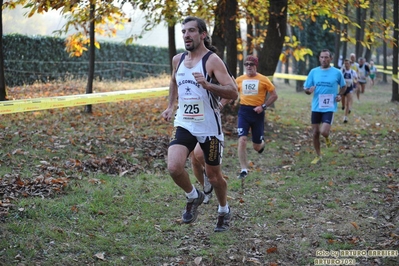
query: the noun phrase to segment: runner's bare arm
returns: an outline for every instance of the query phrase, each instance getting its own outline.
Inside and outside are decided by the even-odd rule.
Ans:
[[[168,96],[169,101],[167,109],[162,113],[162,117],[167,121],[171,121],[174,112],[174,108],[177,101],[178,93],[177,85],[175,76],[176,74],[177,67],[181,57],[181,53],[173,57],[172,64],[173,69],[170,81],[169,90],[169,98]]]
[[[238,96],[238,92],[237,85],[235,81],[229,74],[224,63],[216,54],[212,54],[209,58],[206,64],[206,69],[209,75],[213,76],[216,78],[220,85],[213,84],[209,82],[204,82],[204,84],[201,84],[204,88],[210,91],[216,95],[222,98],[235,100]]]

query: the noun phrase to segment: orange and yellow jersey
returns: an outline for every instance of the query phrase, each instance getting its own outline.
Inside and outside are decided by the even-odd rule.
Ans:
[[[261,74],[257,73],[255,77],[250,77],[245,74],[236,78],[236,81],[238,85],[238,90],[240,94],[240,105],[257,106],[262,105],[265,101],[267,93],[272,91],[276,88],[267,77]]]

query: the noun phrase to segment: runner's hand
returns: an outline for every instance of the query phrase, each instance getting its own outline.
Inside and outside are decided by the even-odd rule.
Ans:
[[[171,121],[173,114],[173,109],[169,108],[166,109],[166,110],[162,112],[162,117],[167,121]]]

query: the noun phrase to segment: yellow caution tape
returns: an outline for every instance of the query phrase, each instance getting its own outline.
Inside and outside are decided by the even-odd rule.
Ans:
[[[82,94],[78,95],[62,96],[43,98],[39,98],[16,100],[0,102],[0,114],[4,114],[51,109],[86,105],[131,100],[164,96],[170,94],[167,86],[162,88],[144,89],[109,92],[102,93]]]
[[[144,89],[120,91],[75,95],[43,98],[38,98],[15,100],[0,102],[0,114],[7,114],[21,112],[33,111],[78,106],[122,101],[133,100],[156,97],[166,96],[170,93],[168,87],[161,87],[163,88]],[[274,78],[288,79],[301,80],[305,81],[307,77],[306,75],[297,75],[281,73],[276,73],[268,78],[271,80]],[[398,77],[394,75],[391,79],[398,83],[399,83]],[[378,71],[389,74],[393,72],[384,71]]]
[[[384,69],[384,66],[382,65],[373,65],[378,69]],[[387,66],[386,68],[387,70],[391,70],[392,73],[393,67],[391,66]],[[398,69],[399,71],[399,68]]]
[[[379,69],[377,73],[383,73],[387,74],[392,75],[392,71],[386,70],[381,69],[380,71]]]
[[[276,78],[290,79],[299,80],[306,80],[307,76],[305,75],[297,75],[281,73],[275,73],[273,77]]]

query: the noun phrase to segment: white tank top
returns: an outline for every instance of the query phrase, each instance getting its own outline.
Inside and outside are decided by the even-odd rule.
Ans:
[[[366,82],[366,71],[365,64],[364,64],[360,67],[359,65],[359,81],[362,82]]]
[[[194,72],[201,72],[210,83],[211,79],[207,73],[205,67],[206,62],[209,56],[213,52],[208,52],[193,68],[187,68],[184,64],[184,60],[185,54],[182,55],[181,63],[178,67],[176,74],[176,81],[178,88],[178,107],[174,122],[175,127],[179,126],[184,128],[197,137],[199,142],[203,142],[207,136],[216,136],[219,140],[223,141],[223,135],[221,123],[220,111],[218,103],[218,97],[198,84],[192,74]]]

